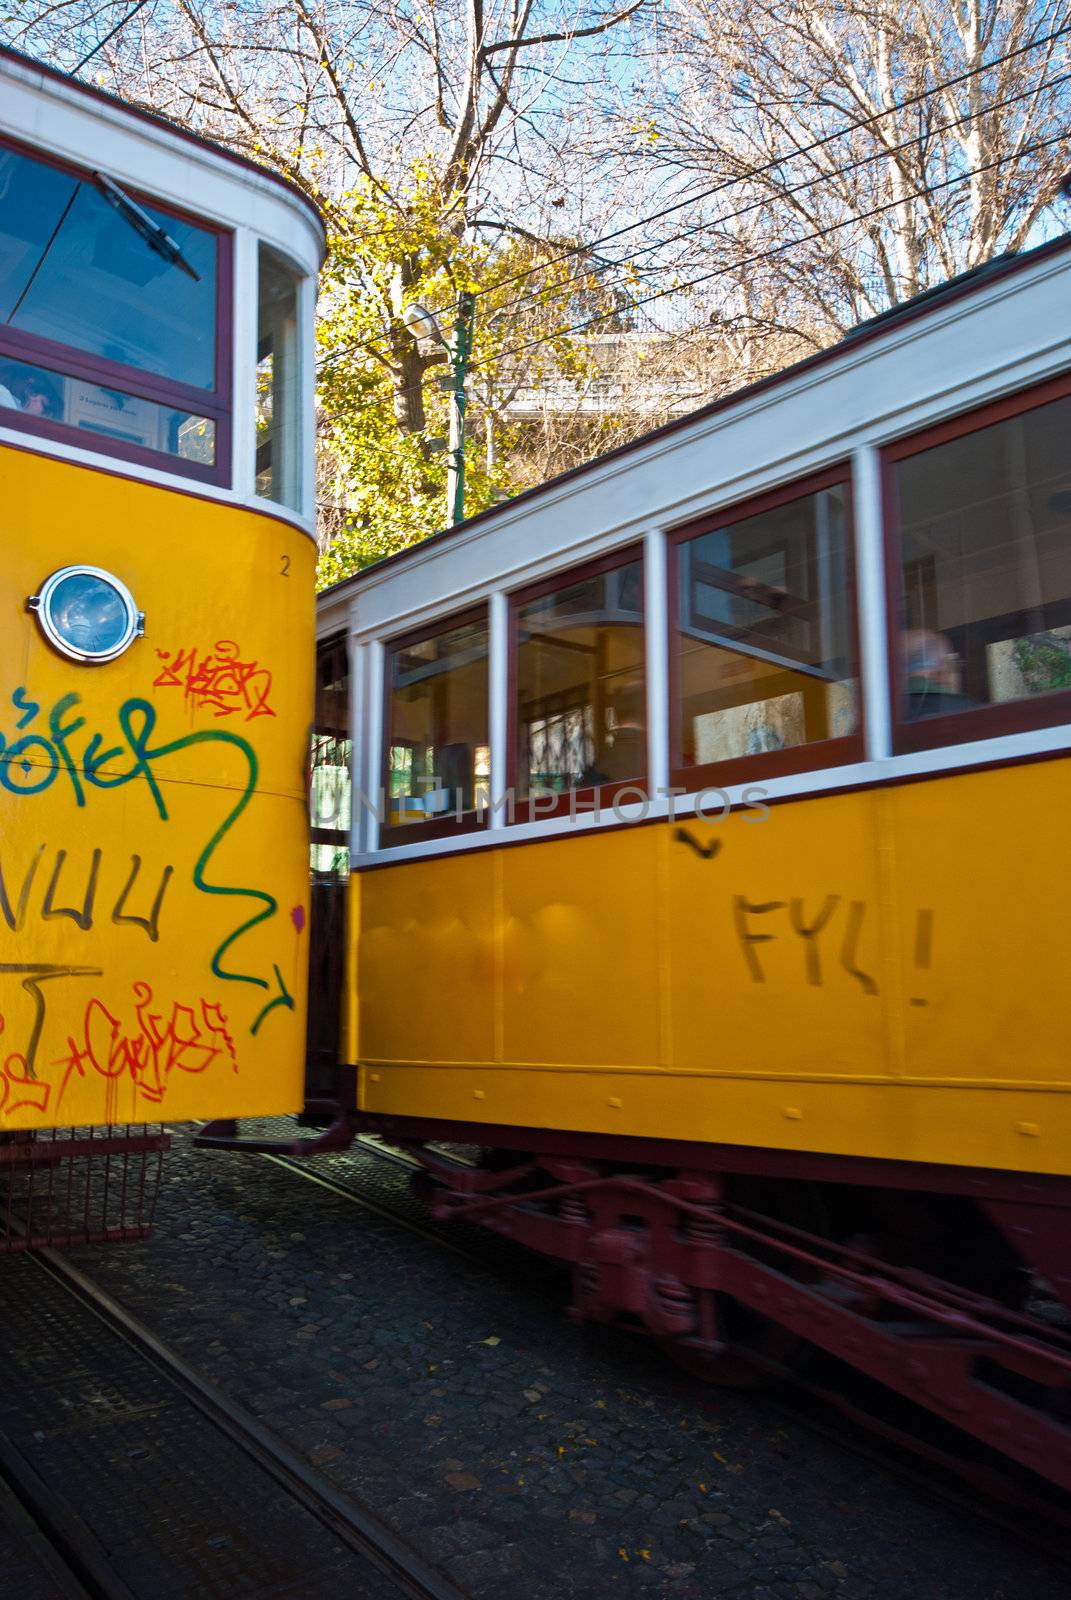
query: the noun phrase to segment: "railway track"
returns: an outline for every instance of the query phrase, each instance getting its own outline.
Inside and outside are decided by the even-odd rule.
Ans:
[[[7,1360],[0,1378],[0,1527],[42,1582],[21,1591],[31,1600],[176,1600],[256,1600],[285,1594],[288,1600],[318,1600],[326,1593],[344,1593],[348,1600],[465,1600],[463,1593],[360,1504],[336,1491],[316,1470],[214,1386],[67,1259],[50,1251],[30,1252],[8,1267]]]
[[[1000,1525],[1017,1537],[1028,1536],[1036,1548],[1040,1541],[1057,1559],[1068,1559],[1071,1513],[1060,1495],[980,1451],[973,1457],[957,1455],[942,1436],[926,1435],[931,1419],[920,1413],[917,1428],[904,1424],[905,1405],[888,1414],[867,1406],[867,1399],[884,1401],[884,1391],[839,1364],[827,1362],[812,1376],[771,1368],[771,1377],[786,1380],[781,1387],[763,1390],[762,1405],[795,1424],[962,1511]],[[376,1198],[363,1191],[352,1156],[330,1157],[333,1172],[289,1156],[266,1154],[257,1158],[282,1168],[485,1269],[489,1264],[502,1271],[522,1260],[527,1273],[536,1261],[549,1275],[560,1275],[562,1268],[532,1255],[510,1240],[465,1223],[436,1223],[422,1214],[421,1203],[409,1193],[376,1185]],[[380,1162],[418,1174],[425,1170],[415,1158],[371,1135],[357,1138],[354,1149]]]

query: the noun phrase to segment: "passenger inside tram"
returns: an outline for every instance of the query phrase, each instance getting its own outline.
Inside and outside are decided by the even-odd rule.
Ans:
[[[901,641],[906,689],[907,720],[912,721],[925,717],[971,708],[978,703],[962,693],[962,671],[961,658],[945,635],[932,630],[914,629],[903,632]]]

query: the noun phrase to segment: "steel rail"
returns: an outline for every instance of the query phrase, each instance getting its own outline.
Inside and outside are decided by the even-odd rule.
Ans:
[[[394,1586],[392,1592],[408,1600],[469,1600],[465,1594],[427,1562],[367,1508],[335,1489],[253,1416],[210,1383],[97,1284],[53,1250],[32,1251],[28,1257],[129,1345],[139,1357],[160,1372],[196,1409],[348,1547],[378,1569]],[[135,1600],[125,1586],[101,1589],[101,1600]]]

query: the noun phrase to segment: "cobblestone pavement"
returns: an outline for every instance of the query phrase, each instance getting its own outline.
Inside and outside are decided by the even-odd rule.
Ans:
[[[180,1134],[167,1161],[155,1236],[148,1244],[78,1251],[77,1264],[189,1361],[317,1466],[338,1487],[360,1499],[477,1600],[606,1600],[622,1595],[713,1600],[1067,1600],[1069,1570],[1056,1554],[1033,1550],[1012,1532],[927,1494],[926,1489],[799,1424],[768,1396],[699,1389],[646,1344],[610,1330],[578,1328],[565,1318],[560,1280],[517,1251],[481,1267],[258,1157],[191,1151]],[[347,1177],[384,1166],[373,1154],[346,1157]]]

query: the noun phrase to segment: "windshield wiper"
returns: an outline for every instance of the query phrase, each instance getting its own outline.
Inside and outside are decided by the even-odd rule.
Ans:
[[[187,260],[174,240],[139,206],[110,179],[100,172],[94,172],[93,176],[104,196],[117,212],[142,238],[149,248],[171,265],[177,266],[195,281],[200,282],[201,276]]]

